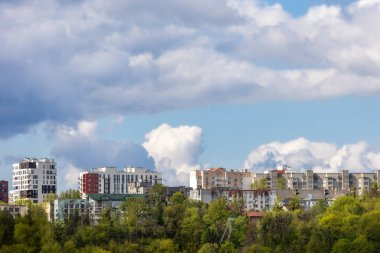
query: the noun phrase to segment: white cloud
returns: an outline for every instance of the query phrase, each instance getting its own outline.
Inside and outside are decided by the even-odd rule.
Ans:
[[[157,170],[163,174],[163,178],[167,181],[166,183],[170,185],[177,185],[179,184],[188,185],[189,181],[189,172],[195,169],[199,169],[198,160],[199,155],[202,153],[202,129],[195,126],[186,126],[172,127],[167,124],[161,124],[158,128],[154,129],[145,135],[145,141],[143,145],[148,152],[150,156],[154,159]]]
[[[122,141],[104,140],[98,135],[97,122],[79,122],[75,128],[67,126],[58,126],[55,133],[55,142],[51,151],[52,155],[57,159],[59,170],[60,178],[66,180],[58,183],[65,186],[64,188],[76,186],[77,178],[80,171],[97,167],[106,166],[114,166],[121,169],[127,166],[141,166],[150,169],[155,169],[153,160],[148,157],[148,152],[141,145]]]
[[[77,189],[78,185],[78,179],[80,172],[84,171],[80,169],[69,163],[67,164],[63,163],[65,164],[60,164],[60,168],[59,169],[65,173],[63,179],[64,177],[64,182],[60,181],[58,185],[62,186],[63,184],[65,189],[59,189],[59,191],[65,190],[70,188],[71,189]],[[62,178],[59,174],[58,177],[59,179]]]
[[[255,170],[264,170],[273,168],[277,165],[289,165],[295,170],[301,170],[312,169],[320,171],[338,171],[343,169],[347,169],[351,171],[368,171],[374,169],[380,169],[378,162],[380,158],[380,152],[376,152],[370,151],[366,142],[361,142],[345,145],[339,148],[335,144],[323,142],[314,142],[303,138],[299,138],[285,143],[275,142],[262,145],[250,153],[247,158],[244,165],[245,168]]]

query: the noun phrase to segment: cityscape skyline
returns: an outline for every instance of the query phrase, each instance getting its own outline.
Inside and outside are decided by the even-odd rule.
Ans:
[[[367,171],[380,169],[380,114],[380,49],[378,44],[380,33],[373,25],[380,22],[380,0],[339,1],[333,0],[297,1],[275,0],[193,2],[164,1],[156,8],[151,8],[152,2],[111,1],[107,2],[85,1],[64,2],[52,1],[5,1],[0,4],[0,22],[5,25],[0,31],[1,92],[0,97],[0,178],[12,182],[12,164],[26,157],[53,157],[57,162],[59,190],[77,187],[77,174],[81,171],[101,166],[141,166],[161,172],[169,186],[175,183],[188,185],[188,174],[194,169],[216,167],[237,168],[261,171],[285,163],[296,170],[310,169],[328,171],[347,169],[351,171]]]

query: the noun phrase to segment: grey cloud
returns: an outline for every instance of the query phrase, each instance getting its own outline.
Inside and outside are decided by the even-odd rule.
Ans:
[[[262,5],[255,1],[181,1],[167,0],[158,2],[133,0],[125,1],[35,1],[9,1],[0,3],[0,89],[0,137],[8,137],[14,134],[28,131],[32,125],[48,121],[54,124],[72,125],[81,120],[94,120],[112,115],[125,115],[129,113],[154,113],[169,110],[224,103],[251,103],[271,99],[311,99],[352,94],[378,94],[380,89],[380,78],[379,33],[372,24],[378,20],[380,10],[376,4],[365,8],[352,5],[348,8],[319,6],[311,9],[305,16],[293,18],[277,5]]]
[[[56,143],[52,150],[52,155],[58,159],[61,159],[72,164],[76,167],[83,169],[87,169],[102,166],[115,166],[121,169],[127,166],[142,166],[151,169],[155,168],[153,160],[154,159],[148,158],[148,153],[141,145],[130,143],[111,141],[103,141],[91,139],[83,136],[75,136],[71,137],[67,137]]]

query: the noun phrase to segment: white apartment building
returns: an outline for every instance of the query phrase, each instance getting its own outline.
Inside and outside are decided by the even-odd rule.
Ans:
[[[270,190],[238,190],[223,188],[216,188],[212,189],[196,189],[190,190],[190,199],[191,199],[208,203],[216,199],[224,198],[228,203],[232,203],[234,201],[241,201],[242,206],[245,211],[261,211],[271,209],[275,202],[276,196],[272,194]]]
[[[127,167],[120,171],[115,167],[101,167],[93,169],[80,173],[79,182],[79,188],[82,195],[84,197],[89,194],[128,194],[132,185],[134,185],[138,182],[139,183],[149,183],[152,185],[158,183],[162,183],[162,177],[160,172],[154,171],[149,170],[145,168],[139,167]]]
[[[30,199],[34,203],[42,203],[46,199],[52,194],[56,194],[57,188],[57,173],[56,164],[54,159],[43,158],[43,159],[30,158],[26,158],[18,163],[13,163],[13,186],[11,194],[12,198],[12,202],[22,199]]]

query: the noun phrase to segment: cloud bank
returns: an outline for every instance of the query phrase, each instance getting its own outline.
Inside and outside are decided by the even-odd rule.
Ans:
[[[114,0],[108,1],[85,0],[81,1],[36,0],[22,1],[1,1],[0,6],[0,67],[1,71],[0,88],[0,136],[4,138],[27,131],[31,126],[44,122],[75,127],[77,121],[93,121],[108,116],[126,115],[130,113],[152,113],[212,104],[233,103],[254,103],[264,100],[289,99],[293,100],[314,99],[347,95],[379,94],[380,89],[380,32],[374,24],[380,23],[380,1],[360,0],[348,6],[327,5],[313,6],[303,16],[295,17],[288,13],[278,4],[271,5],[258,1],[235,0],[189,1],[163,0],[158,6],[155,1]]]
[[[195,169],[200,169],[200,165],[198,163],[198,156],[203,152],[202,143],[202,129],[196,126],[184,126],[172,127],[167,124],[163,124],[155,129],[154,129],[145,135],[145,141],[143,145],[148,152],[150,157],[154,159],[157,170],[162,173],[165,180],[165,184],[172,185],[189,185],[189,172]]]
[[[88,169],[105,166],[114,166],[120,169],[129,166],[141,166],[150,169],[155,169],[154,160],[148,157],[148,152],[141,145],[129,142],[115,141],[110,141],[102,140],[98,135],[96,131],[97,126],[96,122],[79,122],[76,128],[72,128],[67,126],[59,126],[56,132],[56,140],[51,152],[59,163],[59,173],[63,176],[59,176],[60,180],[64,180],[59,184],[77,188],[77,179],[80,172]]]
[[[262,145],[251,151],[244,164],[244,168],[254,171],[261,171],[274,168],[278,165],[290,165],[292,169],[300,171],[310,169],[318,171],[328,171],[333,172],[345,169],[355,172],[371,171],[375,169],[379,169],[380,156],[380,152],[374,152],[370,150],[366,142],[362,141],[357,143],[344,145],[338,148],[334,143],[318,142],[314,142],[301,137],[297,139],[284,143],[278,142],[273,142]]]

